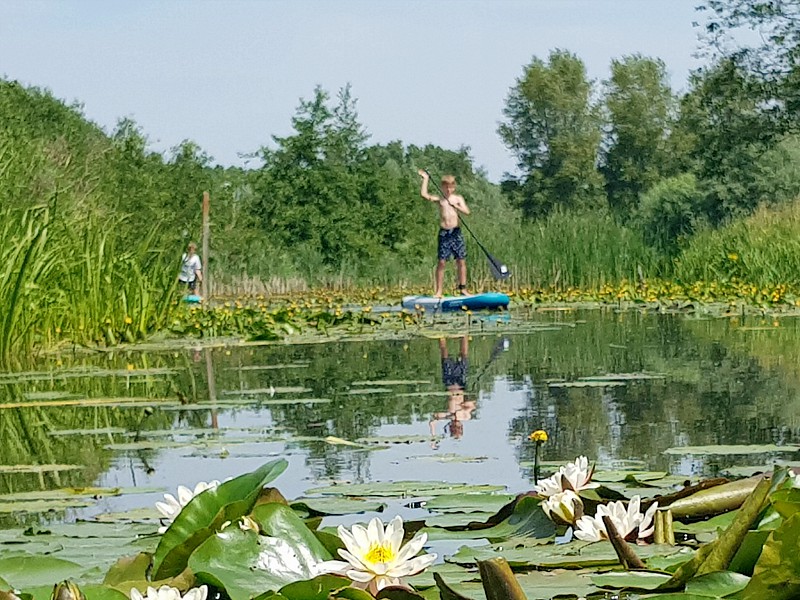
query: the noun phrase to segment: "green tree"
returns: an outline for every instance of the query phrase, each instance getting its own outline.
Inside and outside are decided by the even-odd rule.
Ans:
[[[725,59],[708,70],[694,74],[691,80],[692,90],[682,99],[680,116],[675,135],[688,141],[689,163],[706,195],[704,211],[712,223],[718,223],[731,216],[749,214],[759,202],[764,183],[751,167],[761,155],[774,146],[782,136],[777,114],[768,106],[763,105],[759,91],[762,81],[744,69],[737,59]]]
[[[638,205],[640,194],[650,188],[661,178],[666,162],[666,139],[676,116],[676,101],[669,85],[665,64],[660,60],[635,55],[611,62],[611,78],[605,82],[606,92],[604,101],[608,130],[608,136],[601,169],[605,179],[609,204],[616,214],[625,218],[630,217]]]
[[[800,3],[796,0],[706,0],[698,8],[706,14],[704,44],[707,53],[716,58],[733,58],[751,74],[761,81],[761,104],[768,105],[779,115],[785,129],[796,131],[800,128]],[[745,40],[757,39],[757,43],[749,44]],[[759,33],[756,39],[752,31]]]
[[[286,137],[273,136],[275,148],[262,148],[261,154],[264,164],[254,178],[254,191],[259,198],[258,209],[264,229],[271,233],[280,245],[294,248],[309,256],[317,253],[323,265],[337,269],[344,261],[368,257],[375,244],[373,227],[369,227],[362,195],[365,179],[364,171],[366,134],[357,120],[355,102],[347,88],[340,92],[338,104],[331,109],[327,92],[317,86],[312,100],[302,100],[292,123],[294,134]]]
[[[512,188],[526,215],[533,216],[546,214],[557,206],[567,208],[593,208],[603,205],[602,177],[596,169],[601,133],[598,109],[592,102],[593,82],[588,80],[584,63],[575,55],[563,50],[556,50],[551,53],[547,62],[535,57],[511,89],[503,112],[507,120],[501,124],[498,131],[504,143],[515,156],[522,178],[514,185],[506,185],[506,189]]]

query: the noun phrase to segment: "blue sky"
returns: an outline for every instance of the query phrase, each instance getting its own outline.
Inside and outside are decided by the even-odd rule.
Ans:
[[[376,144],[396,140],[419,145],[430,143],[452,149],[468,145],[477,165],[485,168],[493,182],[514,169],[514,161],[496,134],[507,93],[534,56],[545,59],[554,47],[572,51],[586,63],[590,78],[606,79],[611,59],[635,53],[661,58],[666,63],[674,89],[685,89],[689,72],[701,64],[693,56],[697,48],[697,0],[55,0],[0,0],[0,76],[51,90],[57,98],[82,103],[86,116],[110,132],[120,117],[132,117],[149,137],[152,150],[165,151],[187,138],[195,141],[220,164],[246,164],[239,154],[252,152],[271,141],[271,135],[287,135],[300,98],[310,98],[317,84],[334,95],[348,82],[358,102],[359,118]]]

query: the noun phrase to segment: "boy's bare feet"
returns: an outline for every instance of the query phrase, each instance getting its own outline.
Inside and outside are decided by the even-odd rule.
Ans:
[[[433,295],[433,297],[437,298],[441,298],[443,297],[443,293],[440,291],[435,291]]]

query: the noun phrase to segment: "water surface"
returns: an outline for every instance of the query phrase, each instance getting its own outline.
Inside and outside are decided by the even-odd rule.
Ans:
[[[702,319],[692,316],[569,310],[535,313],[525,318],[536,327],[515,327],[521,317],[513,314],[511,323],[463,329],[469,339],[447,338],[445,348],[452,359],[466,352],[466,388],[463,402],[444,387],[440,340],[420,336],[406,339],[194,348],[93,353],[75,352],[46,358],[28,372],[0,375],[0,494],[75,486],[140,487],[152,492],[103,498],[85,507],[47,512],[0,514],[0,525],[9,526],[46,521],[64,521],[152,505],[166,491],[201,480],[222,479],[254,469],[274,457],[286,457],[291,466],[275,483],[288,499],[301,496],[310,488],[331,483],[427,480],[504,485],[511,493],[530,489],[533,447],[526,437],[533,429],[546,429],[550,439],[543,449],[545,461],[566,461],[583,454],[607,468],[634,466],[684,475],[713,475],[735,464],[766,464],[775,456],[709,456],[663,454],[672,447],[729,444],[788,444],[800,442],[800,338],[797,319],[726,318]]]

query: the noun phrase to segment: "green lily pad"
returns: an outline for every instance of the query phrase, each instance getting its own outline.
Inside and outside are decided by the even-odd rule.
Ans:
[[[774,453],[795,453],[800,450],[800,446],[784,446],[772,444],[763,444],[761,445],[719,445],[675,447],[664,450],[663,453],[669,455],[740,455]]]
[[[546,569],[565,568],[613,567],[619,565],[619,560],[612,546],[608,542],[596,543],[573,542],[568,544],[556,545],[538,545],[510,547],[501,543],[477,547],[462,546],[453,556],[445,558],[447,561],[463,565],[474,565],[477,561],[500,557],[505,558],[512,567],[542,568]],[[644,560],[656,556],[669,556],[676,553],[682,553],[681,549],[674,546],[663,545],[633,546],[636,554]]]
[[[442,454],[408,456],[408,460],[421,460],[444,463],[479,463],[486,462],[490,458],[486,456],[468,456],[452,453],[441,453]],[[431,439],[436,439],[432,437]]]
[[[49,556],[22,555],[0,558],[0,576],[7,581],[10,586],[24,591],[28,588],[49,585],[52,592],[52,585],[68,578],[77,579],[87,569],[79,564],[71,561]]]
[[[311,515],[340,515],[355,514],[367,512],[380,512],[384,510],[386,506],[384,502],[366,500],[353,498],[327,497],[320,497],[318,498],[300,498],[292,502],[290,506],[295,510],[308,513]]]
[[[671,575],[667,573],[640,571],[633,572],[629,571],[613,571],[607,573],[592,575],[590,580],[598,586],[616,589],[654,590],[662,584],[670,580]]]
[[[365,484],[342,484],[313,488],[306,491],[306,495],[329,495],[367,497],[405,497],[409,498],[418,497],[426,497],[450,494],[501,491],[505,490],[505,486],[489,485],[474,485],[435,481],[398,481],[394,482],[376,482]]]
[[[446,513],[455,512],[471,513],[474,512],[487,512],[494,514],[507,504],[515,497],[509,494],[487,494],[465,493],[463,494],[451,494],[438,496],[424,503],[424,507],[429,511]]]
[[[373,380],[371,381],[358,381],[350,383],[352,386],[363,387],[378,386],[376,387],[392,386],[430,384],[433,383],[429,380]]]
[[[452,531],[439,528],[427,527],[421,530],[428,534],[429,539],[434,540],[486,539],[491,541],[496,540],[501,541],[509,538],[522,536],[543,542],[552,539],[556,532],[553,522],[549,519],[541,508],[539,499],[532,497],[523,497],[517,503],[511,516],[497,524],[490,527],[460,531]]]
[[[800,592],[800,555],[797,551],[797,541],[800,537],[800,513],[795,513],[771,533],[754,568],[753,575],[743,593],[745,598],[768,598],[772,600],[786,600],[797,597]]]
[[[578,380],[580,381],[562,382],[552,382],[548,383],[548,386],[554,388],[594,388],[617,387],[625,386],[626,384],[622,382],[610,380],[600,380],[596,381],[592,380]]]
[[[687,582],[685,590],[687,594],[694,594],[701,596],[712,598],[722,598],[743,590],[750,581],[750,577],[737,573],[726,571],[720,571],[692,578]]]
[[[224,588],[231,600],[248,600],[267,591],[276,591],[288,584],[314,578],[314,567],[318,562],[331,559],[330,555],[307,527],[291,509],[281,504],[271,503],[257,506],[252,517],[271,535],[264,536],[232,526],[206,539],[189,558],[189,566],[199,581]]]
[[[153,570],[156,578],[164,578],[177,575],[186,567],[189,556],[201,544],[210,537],[227,521],[236,521],[250,511],[264,486],[283,472],[289,464],[284,460],[278,460],[266,464],[255,471],[222,483],[215,489],[209,489],[197,495],[186,505],[163,535],[154,555]]]
[[[0,473],[51,473],[73,470],[84,469],[83,465],[50,464],[32,465],[24,465],[0,465]]]

